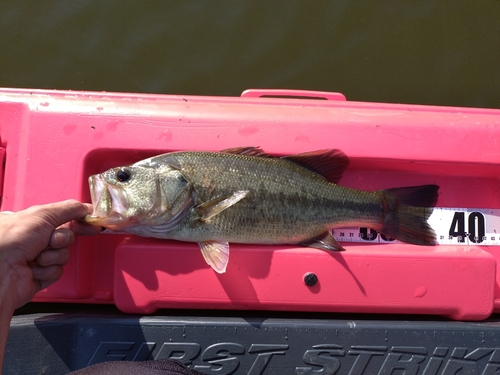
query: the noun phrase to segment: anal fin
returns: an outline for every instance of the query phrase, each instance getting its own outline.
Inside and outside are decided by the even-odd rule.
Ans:
[[[229,258],[229,242],[209,241],[204,242],[199,242],[200,249],[205,260],[217,273],[221,274],[226,272],[226,270]]]
[[[300,245],[319,249],[323,250],[336,251],[346,251],[335,239],[328,230],[320,235],[305,241],[299,243]]]

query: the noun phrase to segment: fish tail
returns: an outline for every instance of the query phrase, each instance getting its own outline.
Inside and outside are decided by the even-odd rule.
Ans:
[[[433,212],[433,207],[437,204],[439,186],[435,185],[424,185],[390,189],[380,191],[382,199],[384,210],[382,226],[380,230],[383,234],[404,242],[420,245],[432,245],[436,244],[436,236],[435,231],[428,225],[427,220]]]

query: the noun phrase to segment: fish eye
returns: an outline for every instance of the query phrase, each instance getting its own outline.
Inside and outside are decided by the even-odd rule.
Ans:
[[[131,175],[131,170],[128,168],[120,168],[116,173],[116,179],[120,182],[126,182],[130,179]]]

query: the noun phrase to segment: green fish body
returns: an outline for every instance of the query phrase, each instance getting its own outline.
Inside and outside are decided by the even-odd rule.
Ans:
[[[268,155],[256,147],[230,149],[219,152],[174,152],[144,160],[127,167],[116,168],[90,178],[90,182],[95,212],[85,220],[93,224],[145,236],[195,242],[199,244],[206,261],[218,272],[224,272],[228,263],[229,243],[266,244],[295,244],[329,250],[343,250],[330,233],[331,228],[349,226],[365,226],[402,241],[420,245],[433,245],[436,241],[435,233],[426,222],[437,200],[438,185],[427,185],[368,192],[337,185],[349,160],[341,150],[322,150],[279,158]],[[149,209],[130,209],[141,205],[141,199]],[[122,199],[122,204],[112,203],[113,199]]]

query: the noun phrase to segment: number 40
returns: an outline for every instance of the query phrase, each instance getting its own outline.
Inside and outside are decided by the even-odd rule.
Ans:
[[[455,212],[449,231],[449,237],[458,237],[458,242],[465,242],[465,238],[468,237],[471,242],[476,243],[481,243],[485,238],[485,219],[483,214],[479,212],[473,212],[469,214],[467,222],[468,226],[468,232],[466,232],[465,222],[465,212]]]

